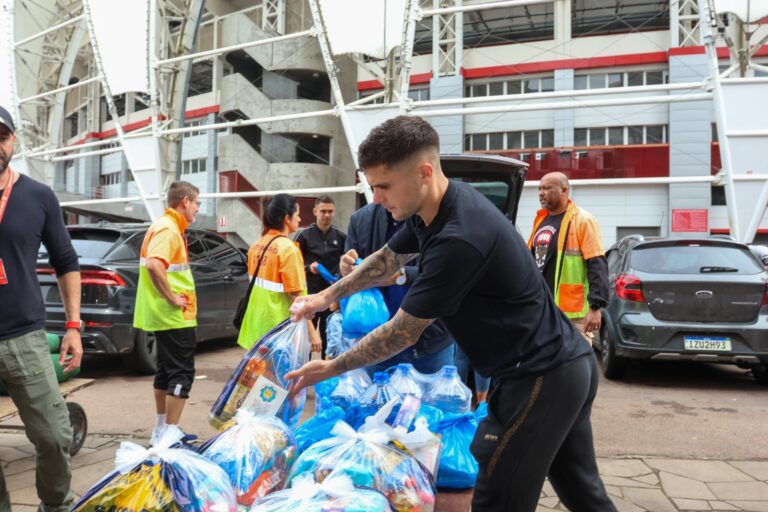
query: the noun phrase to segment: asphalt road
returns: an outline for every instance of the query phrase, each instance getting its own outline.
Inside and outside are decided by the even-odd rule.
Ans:
[[[592,416],[597,456],[647,455],[702,459],[768,459],[768,444],[766,440],[768,412],[768,388],[759,386],[746,371],[727,366],[672,363],[654,363],[630,367],[626,380],[619,383],[602,379]],[[81,376],[96,379],[91,387],[76,392],[68,399],[83,406],[88,416],[89,432],[129,437],[148,438],[154,421],[154,407],[152,399],[152,376],[136,376],[123,369],[119,361],[113,358],[87,357]],[[201,344],[197,357],[197,378],[182,419],[183,429],[204,439],[215,433],[207,420],[209,410],[232,370],[244,353],[239,347],[226,341]],[[4,423],[21,425],[17,418]]]

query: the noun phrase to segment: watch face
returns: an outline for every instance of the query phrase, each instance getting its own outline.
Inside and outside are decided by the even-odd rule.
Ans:
[[[405,275],[398,275],[396,279],[395,278],[395,283],[398,285],[405,285],[407,279]]]

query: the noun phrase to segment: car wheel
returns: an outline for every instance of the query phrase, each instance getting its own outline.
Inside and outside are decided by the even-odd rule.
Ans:
[[[75,456],[80,450],[84,444],[87,433],[87,418],[84,410],[79,404],[72,402],[66,402],[73,433],[72,443],[70,447],[70,455]]]
[[[143,374],[154,374],[156,370],[156,340],[153,333],[142,331],[137,331],[133,352],[129,353],[124,356],[124,362],[130,370]]]
[[[621,357],[616,354],[614,342],[609,337],[605,328],[600,331],[601,337],[601,358],[603,373],[606,378],[613,380],[618,380],[624,377],[627,365],[627,360]]]
[[[752,374],[755,379],[759,384],[764,386],[768,386],[768,364],[760,364],[752,367]]]

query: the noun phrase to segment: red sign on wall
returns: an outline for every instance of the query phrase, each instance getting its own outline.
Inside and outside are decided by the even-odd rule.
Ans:
[[[672,232],[708,232],[708,209],[672,209]]]

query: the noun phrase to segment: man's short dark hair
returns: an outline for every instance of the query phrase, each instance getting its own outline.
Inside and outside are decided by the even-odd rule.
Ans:
[[[325,194],[316,198],[314,205],[316,207],[317,207],[322,203],[330,204],[334,204],[335,206],[335,202],[334,199],[330,196],[326,194]]]
[[[174,208],[178,206],[182,201],[184,197],[189,197],[191,201],[199,195],[199,188],[191,183],[184,181],[175,181],[169,187],[167,195],[167,203],[169,207]]]
[[[393,166],[409,158],[418,152],[428,148],[433,148],[439,152],[439,136],[432,126],[424,119],[416,116],[399,116],[386,121],[372,130],[359,147],[359,166],[364,169],[383,164],[389,167]]]

